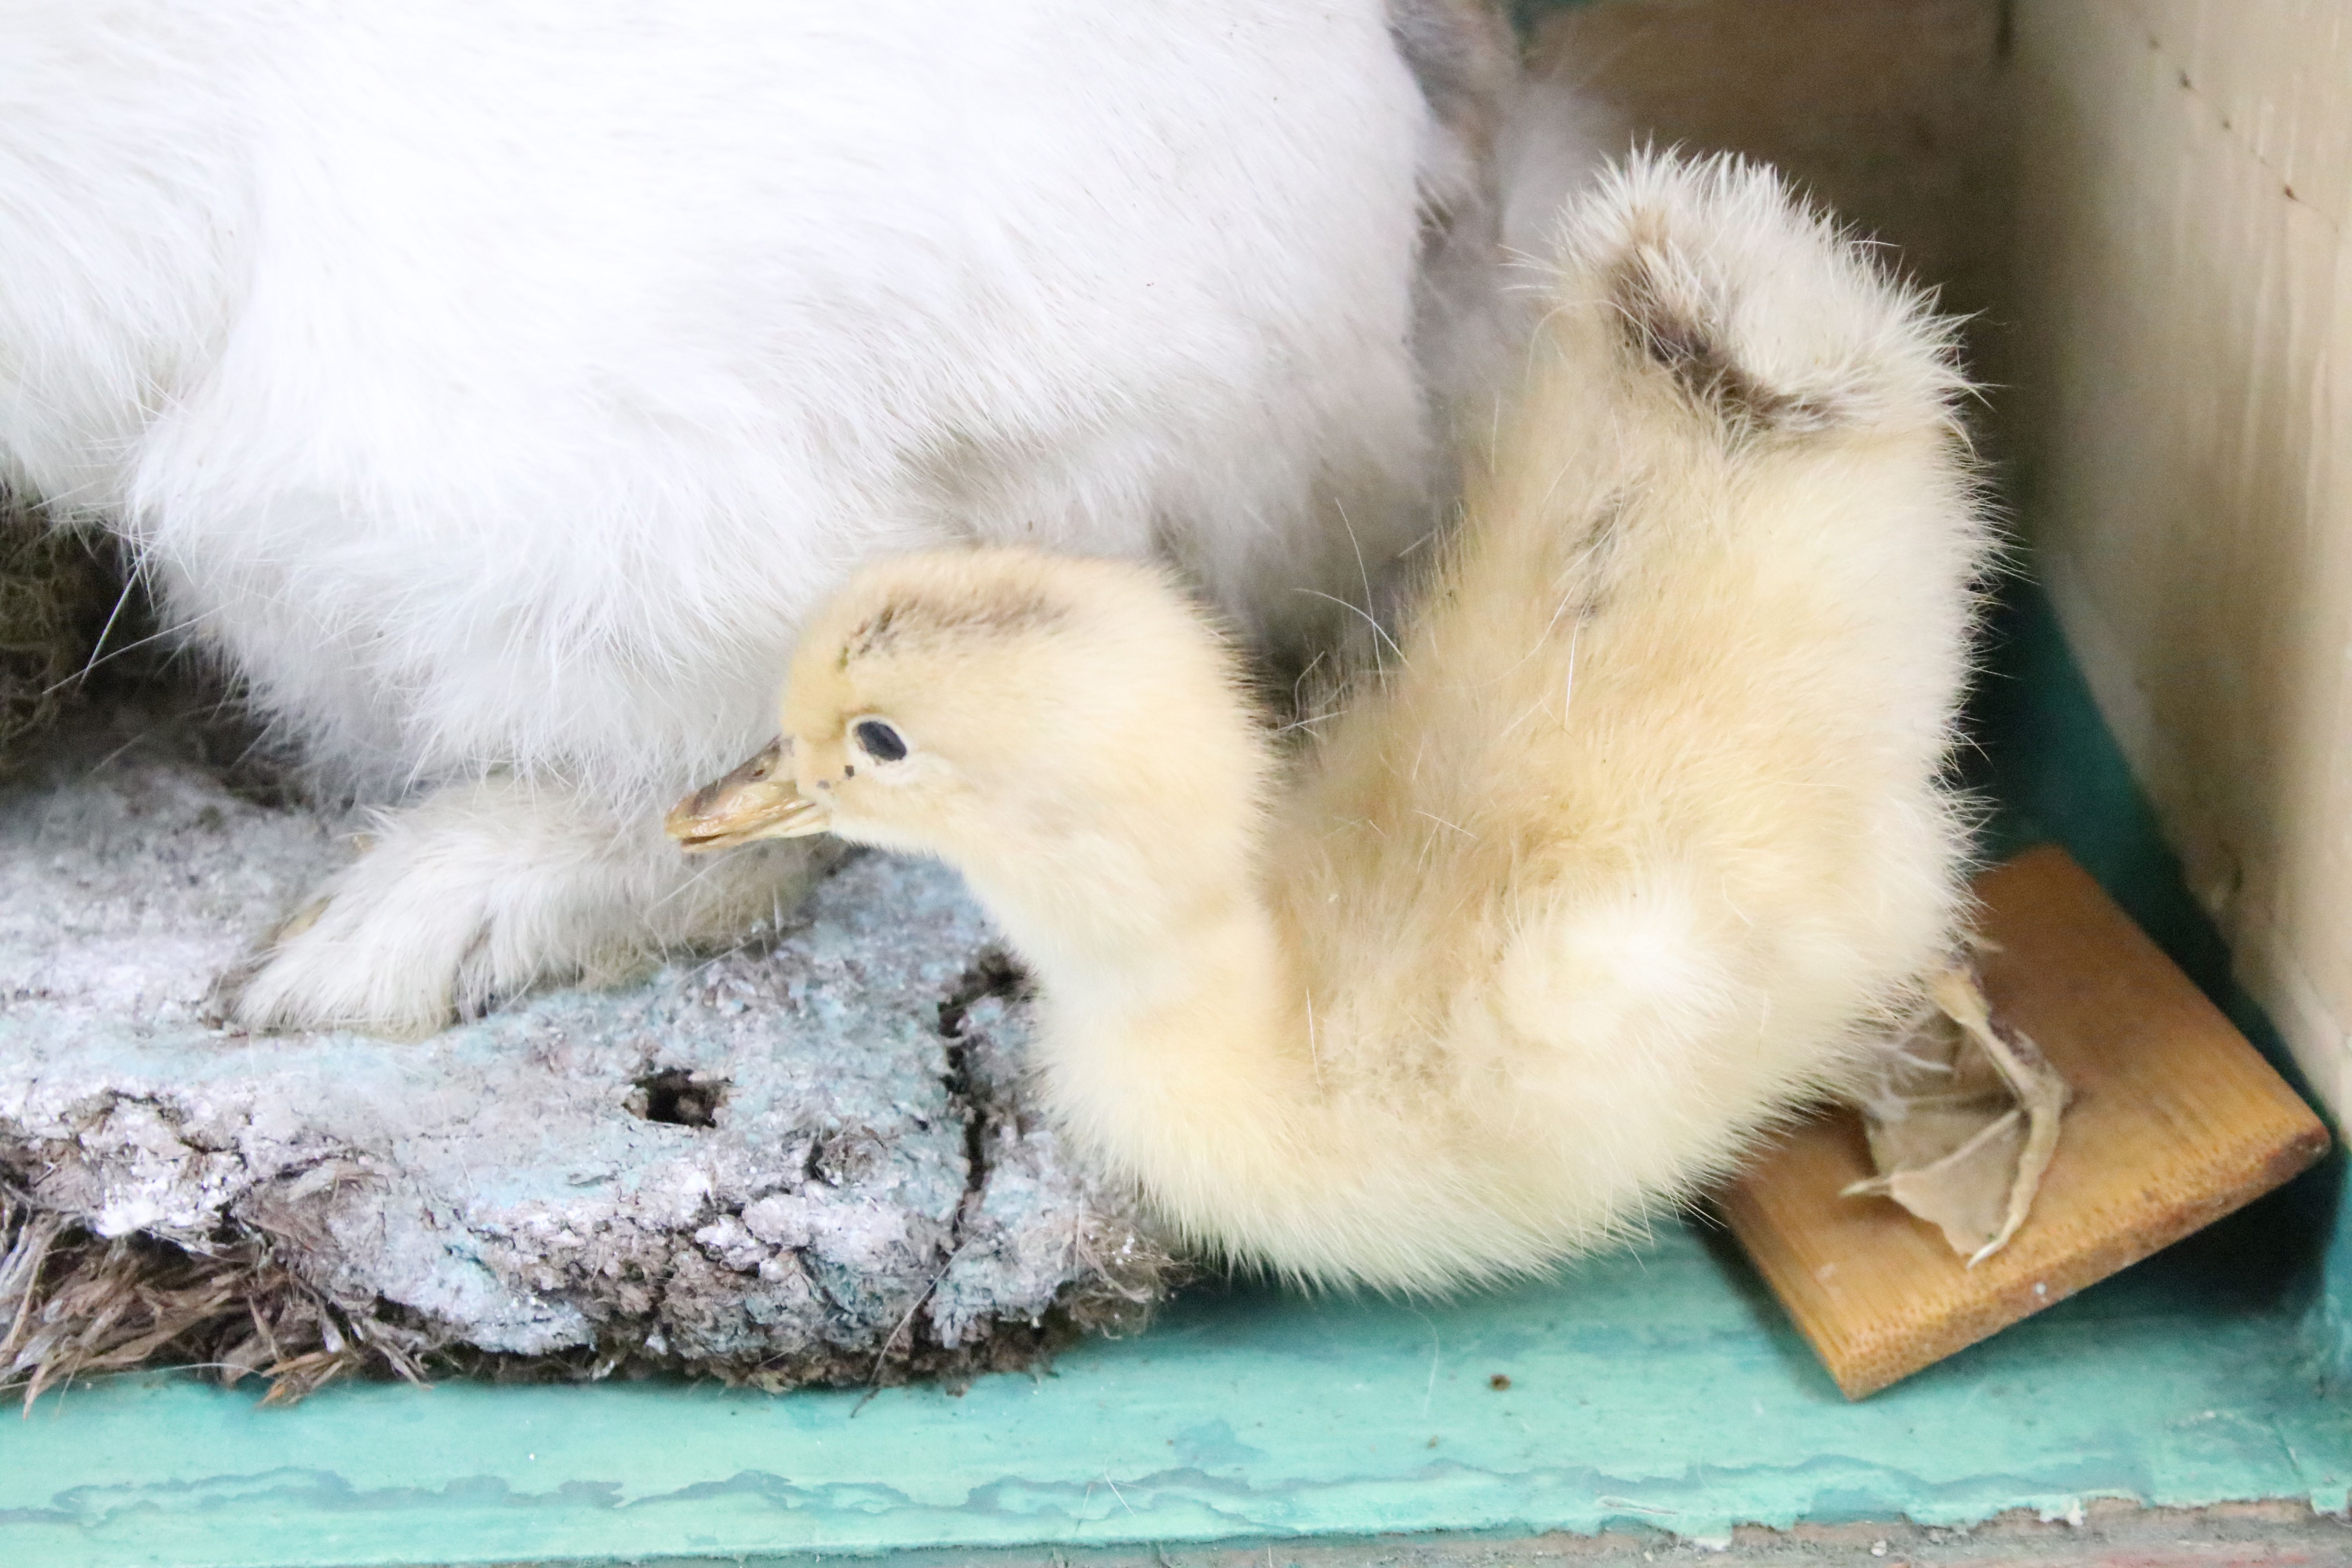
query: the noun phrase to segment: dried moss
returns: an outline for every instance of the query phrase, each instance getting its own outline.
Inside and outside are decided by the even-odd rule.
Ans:
[[[34,512],[0,491],[0,765],[5,765],[12,748],[53,719],[89,660],[121,590],[121,576],[106,552],[80,536],[44,526]]]

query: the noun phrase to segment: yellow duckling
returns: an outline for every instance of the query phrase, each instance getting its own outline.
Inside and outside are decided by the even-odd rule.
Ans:
[[[1041,984],[1034,1068],[1044,1104],[1084,1155],[1127,1178],[1194,1245],[1304,1279],[1421,1290],[1528,1271],[1608,1239],[1727,1170],[1755,1136],[1843,1075],[1873,1032],[1912,1007],[1956,941],[1964,833],[1942,778],[1986,533],[1953,405],[1963,392],[1947,325],[1754,166],[1641,158],[1570,215],[1548,315],[1452,548],[1401,640],[1286,763],[1224,638],[1163,574],[1137,565],[994,550],[896,558],[859,574],[808,626],[790,668],[779,748],[679,806],[670,830],[699,847],[813,832],[943,858],[961,871]]]

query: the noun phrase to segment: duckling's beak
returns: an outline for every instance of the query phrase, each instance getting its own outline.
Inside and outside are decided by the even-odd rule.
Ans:
[[[828,814],[823,805],[802,795],[794,785],[787,740],[780,739],[722,778],[702,787],[678,803],[665,817],[666,832],[691,854],[723,849],[757,840],[812,836],[827,830]]]

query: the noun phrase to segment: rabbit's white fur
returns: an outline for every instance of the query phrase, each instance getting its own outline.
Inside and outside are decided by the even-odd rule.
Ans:
[[[771,731],[772,683],[804,610],[866,554],[971,538],[1128,556],[1160,547],[1243,621],[1273,636],[1423,528],[1433,443],[1416,352],[1415,263],[1432,174],[1476,185],[1401,54],[1381,0],[888,0],[813,7],[746,0],[412,0],[373,7],[321,0],[16,0],[0,20],[0,482],[125,534],[182,634],[226,657],[262,710],[323,763],[385,799],[425,791],[276,942],[238,1003],[247,1023],[420,1028],[519,986],[726,927],[787,891],[801,861],[785,848],[688,884],[650,809]]]

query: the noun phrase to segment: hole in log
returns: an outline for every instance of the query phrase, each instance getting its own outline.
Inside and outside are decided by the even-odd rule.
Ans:
[[[700,1129],[714,1128],[716,1111],[724,1102],[730,1081],[723,1079],[698,1079],[688,1068],[670,1068],[657,1069],[637,1079],[624,1105],[633,1114],[649,1121]]]

